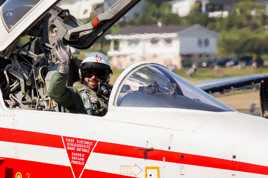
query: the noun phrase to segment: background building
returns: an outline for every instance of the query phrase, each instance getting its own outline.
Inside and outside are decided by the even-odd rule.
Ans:
[[[188,16],[190,13],[195,3],[200,3],[201,5],[201,11],[205,13],[206,11],[206,6],[209,2],[209,0],[174,0],[172,1],[171,2],[171,7],[172,13],[176,14],[181,17]]]
[[[175,0],[171,1],[171,7],[172,13],[176,14],[182,17],[188,16],[190,13],[195,4],[198,3],[201,5],[201,12],[206,13],[207,13],[209,17],[227,17],[233,9],[235,5],[238,1],[236,0]],[[256,0],[255,2],[262,5],[266,7],[266,12],[268,15],[268,1],[266,0]]]
[[[130,26],[122,29],[119,33],[110,35],[106,35],[106,39],[110,40],[111,44],[110,49],[108,53],[111,59],[111,64],[115,67],[120,68],[124,68],[130,64],[134,62],[142,61],[146,60],[163,64],[172,68],[181,68],[181,61],[184,56],[199,56],[201,55],[212,56],[216,55],[217,51],[217,44],[218,34],[203,27],[199,25],[194,25],[189,27],[169,26],[163,26],[160,24],[157,26],[144,26],[132,27]]]

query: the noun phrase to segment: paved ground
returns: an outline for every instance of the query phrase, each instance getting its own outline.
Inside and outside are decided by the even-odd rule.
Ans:
[[[259,91],[247,90],[246,91],[242,91],[231,93],[229,93],[224,95],[220,95],[216,96],[218,99],[222,101],[226,104],[242,112],[246,112],[246,113],[250,112],[250,109],[254,109],[255,107],[255,113],[260,113],[260,102]]]

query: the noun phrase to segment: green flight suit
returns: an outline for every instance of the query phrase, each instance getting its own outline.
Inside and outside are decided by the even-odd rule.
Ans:
[[[59,104],[66,108],[72,113],[85,113],[93,115],[102,116],[106,114],[108,106],[108,100],[101,96],[97,95],[97,93],[79,82],[74,83],[73,87],[67,87],[66,84],[67,80],[67,76],[68,75],[57,72],[55,72],[52,76],[49,86],[48,91],[48,95]]]

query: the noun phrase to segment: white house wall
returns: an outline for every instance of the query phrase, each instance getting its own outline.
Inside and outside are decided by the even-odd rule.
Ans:
[[[194,0],[183,0],[179,1],[173,4],[172,8],[172,12],[179,15],[179,16],[183,17],[188,15],[189,14],[194,3]]]
[[[165,39],[159,39],[159,41],[157,44],[153,44],[151,43],[151,39],[141,40],[135,40],[139,42],[138,43],[137,45],[129,45],[130,40],[124,40],[120,41],[119,45],[119,49],[118,52],[123,55],[123,54],[128,55],[133,55],[137,57],[146,57],[144,58],[151,56],[160,56],[170,58],[178,57],[179,55],[179,41],[177,38],[173,38],[171,44],[167,44],[165,41]]]
[[[177,0],[172,3],[172,13],[176,14],[182,17],[188,16],[190,13],[196,0]],[[207,0],[203,0],[201,1],[202,5],[202,12],[206,12],[206,4],[210,2]]]
[[[210,38],[202,37],[198,38],[188,37],[182,37],[181,36],[180,41],[182,45],[180,47],[181,54],[208,54],[212,55],[217,53],[217,39],[215,38]],[[207,39],[209,40],[209,45],[207,46],[204,45],[204,40]],[[201,40],[203,44],[201,45],[200,46],[198,40]]]
[[[140,42],[138,39],[138,44],[130,46],[129,44],[129,40],[122,40],[121,42],[120,40],[119,46],[119,50],[117,50],[121,52],[119,53],[133,55],[137,56],[141,56],[142,54],[143,42]]]
[[[112,65],[119,68],[124,68],[130,64],[130,63],[147,60],[148,61],[160,63],[165,65],[180,68],[181,66],[181,57],[186,54],[193,55],[205,54],[206,55],[213,55],[217,54],[217,44],[218,34],[203,27],[199,25],[194,25],[176,33],[160,33],[128,34],[106,35],[106,39],[111,40],[111,47],[108,54],[112,60]],[[168,40],[172,40],[172,43],[168,44]],[[157,40],[154,43],[153,40]]]
[[[179,56],[179,39],[177,38],[173,39],[171,44],[167,44],[165,41],[165,39],[160,39],[158,43],[159,44],[152,44],[150,40],[147,40],[146,46],[147,54],[163,56],[164,57],[170,58],[174,58]]]
[[[157,44],[152,44],[151,41],[153,39],[141,39],[137,40],[136,38],[137,44],[135,45],[129,45],[130,40],[128,39],[121,39],[119,42],[119,46],[118,50],[113,50],[111,49],[108,53],[112,60],[111,62],[113,66],[120,68],[124,68],[130,64],[134,62],[142,61],[146,60],[148,61],[155,62],[169,66],[175,66],[179,69],[181,67],[179,51],[180,47],[179,48],[180,45],[178,37],[174,38],[168,38],[172,40],[173,41],[169,44],[165,41],[167,38],[161,38],[157,40],[159,40]]]

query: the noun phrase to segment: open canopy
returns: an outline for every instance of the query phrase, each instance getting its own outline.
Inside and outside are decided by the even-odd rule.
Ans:
[[[4,50],[12,43],[32,24],[43,14],[54,4],[58,2],[60,0],[6,0],[2,5],[0,9],[1,20],[0,21],[0,51]]]
[[[33,27],[46,17],[46,12],[50,11],[52,6],[62,0],[7,0],[1,5],[0,12],[1,17],[0,24],[0,52],[2,52],[8,48],[22,33],[28,30],[29,32],[29,27]],[[57,25],[63,25],[56,28],[60,29],[64,29],[57,33],[61,33],[61,40],[67,40],[68,44],[75,48],[82,49],[89,48],[95,41],[97,39],[125,14],[137,3],[141,0],[118,0],[107,9],[105,9],[103,13],[99,14],[92,19],[91,23],[85,24],[73,25],[63,22]]]

